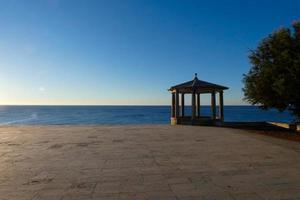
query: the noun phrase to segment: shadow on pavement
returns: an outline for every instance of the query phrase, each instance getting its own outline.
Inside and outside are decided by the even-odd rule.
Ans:
[[[268,122],[224,122],[221,127],[235,128],[237,129],[250,130],[256,133],[261,134],[267,135],[273,137],[289,140],[297,141],[300,142],[300,133],[289,129],[286,127],[279,126],[275,124]]]

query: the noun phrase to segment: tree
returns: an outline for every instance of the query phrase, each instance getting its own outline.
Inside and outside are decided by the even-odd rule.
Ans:
[[[292,28],[282,28],[274,32],[264,39],[263,39],[255,50],[251,50],[249,57],[251,65],[250,71],[243,77],[244,87],[243,89],[245,97],[244,99],[253,105],[258,105],[263,109],[275,108],[280,111],[289,110],[296,118],[300,119],[300,21],[293,23]]]

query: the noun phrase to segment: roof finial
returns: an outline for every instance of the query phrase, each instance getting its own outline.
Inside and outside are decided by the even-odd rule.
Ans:
[[[197,78],[197,73],[195,73],[195,78]]]

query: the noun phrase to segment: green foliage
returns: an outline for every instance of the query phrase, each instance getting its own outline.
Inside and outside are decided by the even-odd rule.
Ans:
[[[279,111],[290,110],[294,116],[300,119],[300,21],[294,23],[292,28],[282,28],[269,35],[267,38],[263,39],[256,49],[251,51],[249,57],[252,66],[248,74],[244,75],[244,90],[245,100],[254,105],[260,105],[260,107],[264,109],[275,108],[279,110]]]

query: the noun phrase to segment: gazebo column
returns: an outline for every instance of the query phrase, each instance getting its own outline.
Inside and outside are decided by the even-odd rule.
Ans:
[[[174,118],[175,116],[175,93],[172,93],[172,99],[171,112],[171,117]]]
[[[184,115],[185,107],[184,103],[185,105],[184,100],[184,93],[182,93],[181,96],[181,116],[184,117],[185,113]]]
[[[193,90],[192,97],[192,119],[195,119],[196,117],[196,111],[195,98],[196,96],[194,91]]]
[[[200,118],[200,93],[197,93],[197,117]]]
[[[175,97],[175,117],[178,118],[180,113],[179,110],[179,94],[176,90]]]
[[[211,105],[212,119],[215,120],[216,118],[216,103],[215,92],[212,92],[211,95]]]
[[[223,95],[223,91],[220,91],[219,94],[219,117],[221,121],[224,121],[224,108]]]

